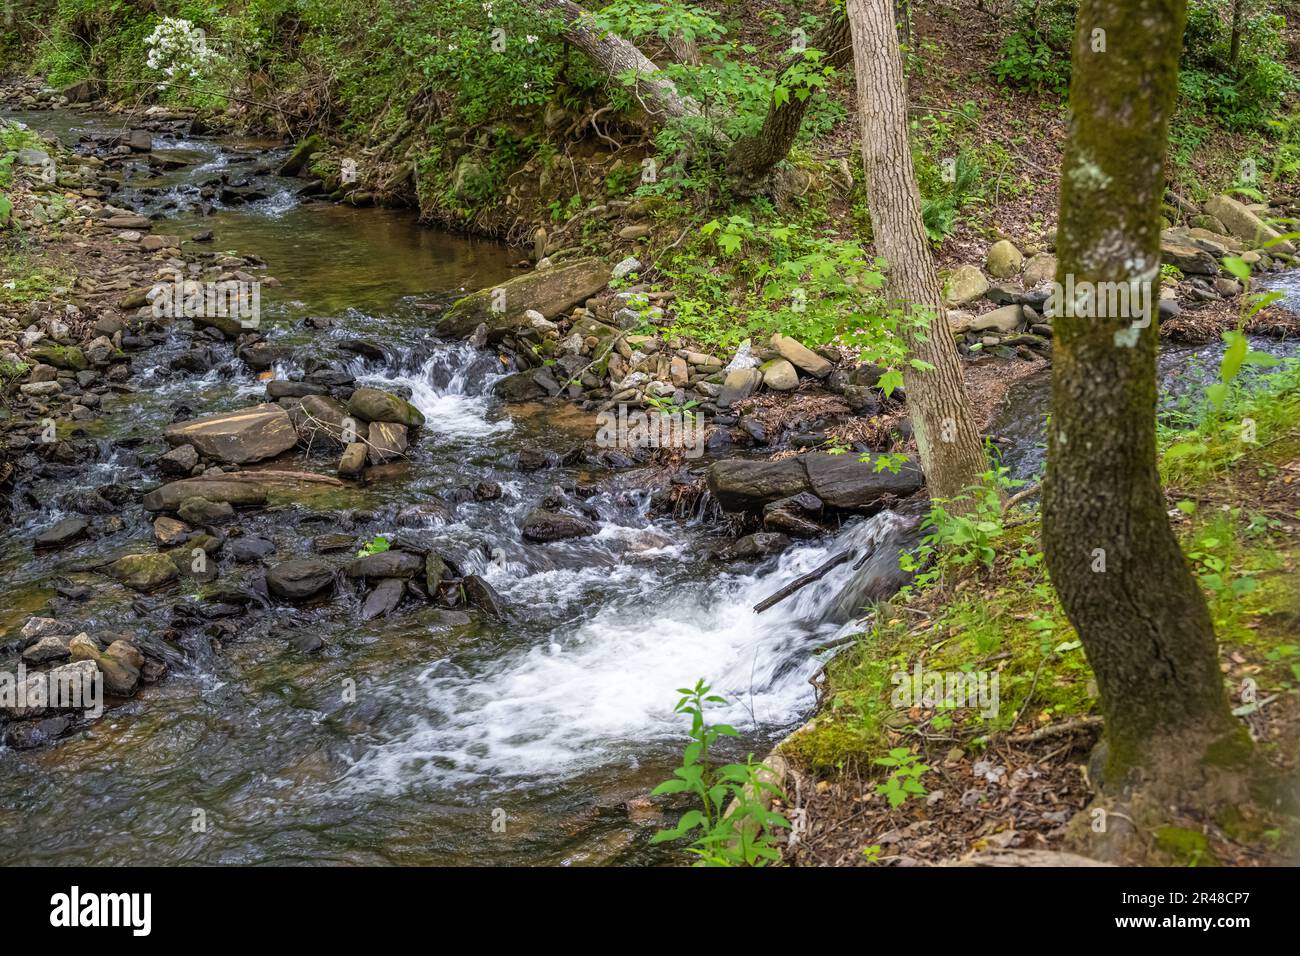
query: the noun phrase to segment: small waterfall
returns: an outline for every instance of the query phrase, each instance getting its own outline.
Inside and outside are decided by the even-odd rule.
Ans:
[[[913,523],[888,511],[850,525],[832,539],[801,545],[753,570],[708,577],[690,573],[666,580],[658,565],[623,561],[612,566],[541,572],[515,581],[486,569],[511,603],[569,617],[572,626],[553,629],[542,641],[489,662],[483,672],[470,673],[444,659],[424,670],[408,704],[416,716],[407,728],[365,754],[352,768],[347,786],[392,792],[419,786],[520,785],[544,776],[549,782],[606,764],[632,764],[644,743],[679,740],[682,720],[671,709],[676,689],[703,677],[731,703],[711,716],[747,730],[780,730],[804,718],[815,700],[809,681],[820,665],[812,654],[819,645],[853,630],[846,620],[857,613],[865,596],[879,595],[897,573],[897,547]],[[763,614],[752,607],[787,582],[814,569],[845,549],[877,555],[856,571],[848,561]],[[692,558],[679,543],[661,550],[681,562]],[[595,586],[609,599],[594,609],[587,603]]]

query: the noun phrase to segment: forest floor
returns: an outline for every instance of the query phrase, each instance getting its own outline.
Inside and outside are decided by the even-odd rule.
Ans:
[[[947,566],[935,586],[902,595],[878,608],[871,626],[828,664],[823,675],[818,715],[778,749],[791,764],[787,807],[802,824],[785,857],[797,865],[935,864],[982,851],[1014,849],[1079,850],[1065,839],[1069,822],[1089,802],[1088,756],[1101,730],[1096,687],[1081,648],[1052,591],[1038,552],[1036,511],[1011,515],[990,565]],[[1268,762],[1292,781],[1300,758],[1300,376],[1292,367],[1224,415],[1189,434],[1165,436],[1163,466],[1171,517],[1214,615],[1224,680],[1232,689],[1230,702]],[[1294,820],[1206,820],[1174,814],[1162,829],[1146,835],[1155,858],[1176,865],[1269,865],[1296,861]],[[892,706],[893,674],[910,674],[915,666],[927,671],[986,670],[999,675],[1000,693],[995,715],[983,722],[972,710]],[[881,790],[894,771],[874,761],[898,750],[927,769],[920,777],[924,789],[893,808]],[[1255,442],[1242,442],[1239,423],[1248,420],[1258,426]]]

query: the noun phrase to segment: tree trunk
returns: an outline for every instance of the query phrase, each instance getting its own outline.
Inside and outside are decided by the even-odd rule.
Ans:
[[[1232,10],[1229,59],[1229,68],[1235,71],[1239,57],[1241,36],[1244,23],[1244,11],[1246,0],[1232,0]]]
[[[743,196],[753,195],[764,188],[774,167],[787,156],[797,137],[811,97],[802,99],[790,94],[783,102],[772,101],[761,130],[755,135],[743,137],[734,144],[727,156],[726,165],[734,192]],[[851,62],[853,54],[852,42],[847,18],[843,12],[835,11],[831,18],[811,41],[811,47],[824,53],[820,64],[838,69]],[[801,52],[786,63],[778,80],[779,85],[804,58]]]
[[[1206,769],[1199,764],[1211,752],[1224,761],[1241,757],[1249,742],[1229,715],[1210,614],[1168,522],[1157,470],[1155,429],[1157,329],[1149,307],[1145,325],[1138,309],[1109,309],[1103,283],[1147,283],[1155,306],[1159,289],[1161,200],[1168,125],[1175,98],[1186,0],[1082,0],[1074,44],[1070,129],[1062,167],[1058,240],[1058,290],[1072,277],[1074,289],[1090,290],[1098,310],[1125,314],[1073,319],[1060,302],[1055,304],[1048,470],[1043,499],[1043,543],[1051,578],[1095,673],[1105,720],[1107,755],[1105,787],[1124,793],[1139,769],[1163,785],[1198,789],[1187,781]],[[1094,27],[1109,24],[1100,52]]]
[[[662,74],[659,67],[630,42],[600,27],[592,15],[569,0],[531,0],[540,13],[555,15],[562,21],[561,36],[569,43],[581,51],[612,80],[632,71],[638,76],[631,90],[653,122],[661,126],[670,120],[700,117],[700,107],[693,99],[680,93],[673,82]]]
[[[852,35],[867,195],[877,253],[886,260],[887,292],[893,304],[914,316],[930,316],[928,329],[919,329],[912,321],[902,320],[909,356],[933,367],[921,371],[908,365],[902,370],[913,431],[931,496],[951,499],[978,482],[986,467],[985,455],[966,400],[959,360],[948,326],[927,237],[922,224],[920,200],[908,139],[903,70],[891,0],[849,0],[847,6]]]

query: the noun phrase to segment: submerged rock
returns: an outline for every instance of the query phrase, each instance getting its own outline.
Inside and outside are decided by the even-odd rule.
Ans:
[[[126,555],[109,566],[108,573],[125,586],[141,591],[152,591],[174,580],[179,573],[174,562],[166,555],[158,553]]]
[[[527,540],[543,543],[593,535],[600,529],[596,523],[587,518],[539,508],[532,511],[526,518],[522,527],[522,535]]]

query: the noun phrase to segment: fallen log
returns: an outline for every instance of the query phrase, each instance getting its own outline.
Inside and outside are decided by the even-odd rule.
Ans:
[[[818,580],[836,567],[850,560],[853,556],[853,552],[847,551],[834,556],[817,568],[797,578],[757,604],[753,606],[754,613],[761,613],[775,605],[805,586]]]

